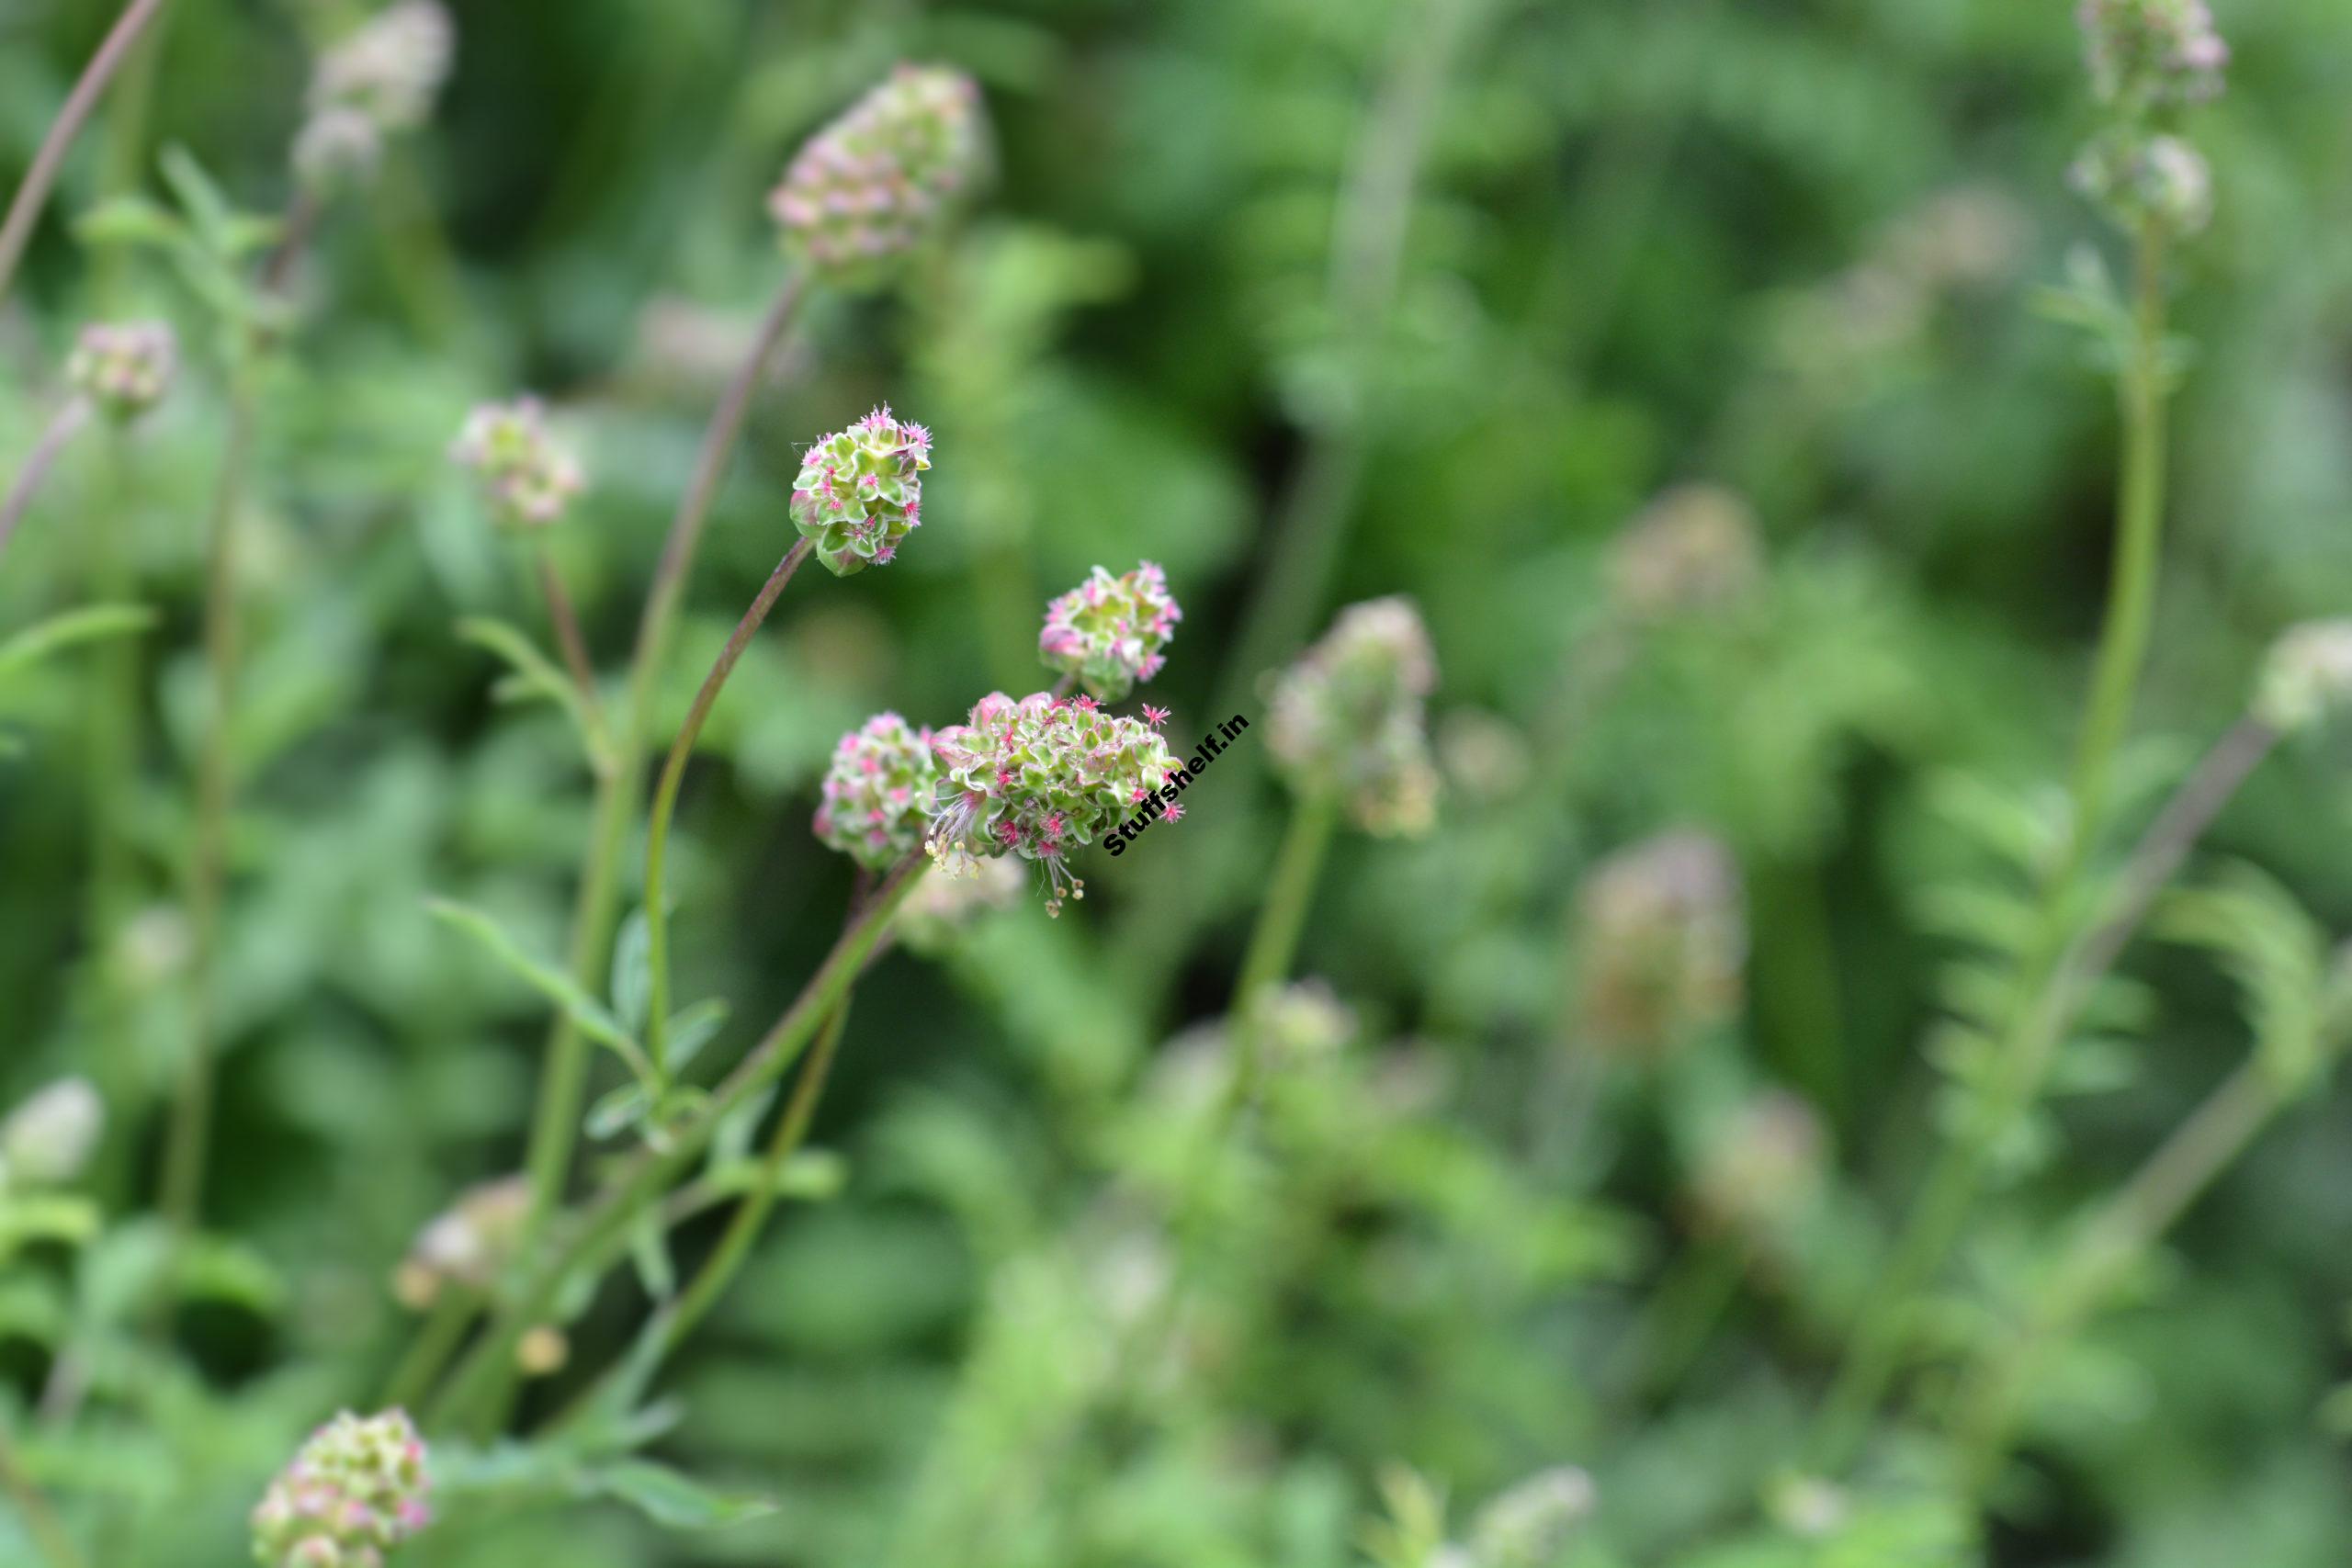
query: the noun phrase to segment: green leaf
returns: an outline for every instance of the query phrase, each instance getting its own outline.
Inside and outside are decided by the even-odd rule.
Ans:
[[[718,1032],[729,1016],[730,1009],[722,998],[709,998],[692,1005],[673,1015],[669,1022],[669,1054],[671,1069],[674,1073],[692,1061]]]
[[[2281,885],[2251,865],[2228,865],[2212,886],[2178,892],[2167,898],[2152,925],[2158,937],[2211,950],[2243,991],[2258,1061],[2272,1081],[2288,1092],[2300,1092],[2312,1086],[2333,1045],[2328,1015],[2328,943],[2326,934]]]
[[[642,1030],[648,1020],[650,987],[650,926],[643,908],[633,910],[623,922],[616,939],[610,969],[609,992],[616,1013],[625,1026],[634,1031]],[[673,1053],[671,1063],[673,1071],[683,1061]]]
[[[554,702],[572,723],[592,769],[601,772],[609,765],[609,754],[601,726],[590,708],[587,695],[521,629],[495,617],[468,616],[456,622],[457,637],[493,653],[508,665],[511,674],[493,693],[501,701],[520,701],[539,698]]]
[[[48,618],[0,643],[0,681],[5,679],[64,649],[85,643],[144,631],[155,624],[155,612],[143,604],[103,604],[80,607]]]
[[[718,1493],[669,1468],[637,1459],[598,1467],[591,1476],[599,1491],[639,1510],[651,1521],[669,1529],[692,1530],[719,1528],[770,1515],[776,1506],[765,1497]]]
[[[491,915],[469,906],[439,897],[427,897],[426,907],[435,917],[473,939],[492,958],[548,998],[588,1037],[616,1051],[642,1080],[650,1081],[652,1074],[641,1046],[606,1010],[567,975],[528,955]]]
[[[847,1162],[839,1155],[830,1151],[817,1150],[798,1152],[785,1161],[768,1188],[774,1197],[822,1201],[837,1196],[846,1184]],[[750,1192],[761,1187],[765,1178],[765,1163],[758,1158],[741,1157],[713,1165],[703,1180],[716,1194],[729,1195]]]
[[[591,1105],[583,1120],[583,1128],[589,1137],[598,1140],[613,1137],[643,1121],[652,1101],[650,1090],[644,1082],[632,1082],[618,1087],[600,1097]]]
[[[168,246],[185,243],[189,237],[185,224],[167,209],[147,197],[133,195],[119,197],[104,202],[83,214],[73,225],[79,238],[87,244],[128,243]]]
[[[629,1246],[632,1260],[640,1282],[649,1296],[658,1303],[670,1302],[676,1294],[676,1274],[667,1250],[663,1224],[658,1213],[650,1209],[641,1214],[630,1233]]]
[[[72,1194],[38,1192],[20,1194],[0,1194],[0,1259],[25,1246],[44,1241],[79,1246],[94,1238],[99,1232],[102,1218],[97,1205],[89,1199]]]

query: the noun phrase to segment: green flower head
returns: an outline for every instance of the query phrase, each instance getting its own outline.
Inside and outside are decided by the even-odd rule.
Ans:
[[[796,479],[789,506],[794,525],[821,562],[837,575],[845,576],[892,560],[903,538],[920,525],[921,475],[929,468],[930,433],[922,425],[895,419],[886,407],[808,448]]]

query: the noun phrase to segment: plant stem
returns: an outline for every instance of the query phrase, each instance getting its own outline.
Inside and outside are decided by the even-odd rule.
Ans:
[[[718,1087],[697,1114],[674,1131],[666,1148],[639,1150],[570,1233],[561,1247],[533,1268],[523,1287],[464,1359],[431,1408],[436,1426],[462,1418],[501,1382],[521,1335],[532,1325],[546,1320],[558,1291],[577,1262],[625,1233],[638,1213],[706,1147],[719,1121],[782,1077],[824,1020],[837,1010],[899,908],[929,863],[918,853],[894,867],[871,901],[855,916],[791,1006]]]
[[[54,1568],[82,1568],[83,1558],[50,1503],[24,1469],[12,1435],[0,1428],[0,1489],[17,1506],[37,1548]]]
[[[2165,306],[2162,278],[2164,250],[2161,229],[2152,223],[2143,228],[2137,246],[2133,350],[2119,386],[2124,440],[2117,506],[2117,534],[2105,621],[2072,780],[2075,823],[2072,861],[2079,868],[2102,824],[2113,759],[2129,722],[2152,626],[2160,558],[2165,461]]]
[[[1336,819],[1336,804],[1329,793],[1301,796],[1273,866],[1268,894],[1247,945],[1229,1013],[1238,1049],[1227,1104],[1237,1109],[1252,1096],[1261,1064],[1258,1009],[1263,998],[1289,972]]]
[[[4,498],[0,498],[0,550],[4,550],[64,447],[93,414],[94,408],[87,397],[77,393],[62,405],[44,428]]]
[[[1813,1455],[1825,1470],[1843,1469],[1883,1397],[1902,1349],[1908,1309],[1955,1242],[1999,1134],[2037,1098],[2051,1058],[2094,987],[2108,973],[2182,861],[2246,777],[2278,742],[2278,732],[2263,720],[2247,716],[2224,734],[2160,812],[2124,865],[2104,918],[2076,937],[2045,969],[1997,1052],[1998,1072],[1992,1110],[1943,1145],[1893,1258],[1849,1339],[1849,1351],[1815,1427]]]
[[[1998,1353],[1964,1393],[1956,1435],[1963,1497],[1981,1497],[2006,1448],[2018,1402],[2042,1351],[2092,1311],[2123,1269],[2148,1250],[2243,1151],[2286,1102],[2281,1084],[2256,1060],[2243,1065],[2209,1095],[2127,1182],[2083,1226],[2024,1325],[2000,1340]]]
[[[665,882],[666,849],[684,768],[716,701],[741,655],[811,548],[808,540],[801,538],[784,556],[737,625],[696,694],[669,753],[655,792],[649,825],[644,904],[649,942],[650,993],[647,1042],[656,1079],[667,1083],[666,1033],[670,998]]]
[[[110,1200],[120,1200],[132,1179],[133,1149],[130,1128],[144,1098],[141,1069],[119,986],[113,945],[129,914],[132,869],[124,830],[138,771],[140,649],[132,639],[119,638],[96,650],[96,686],[85,739],[88,812],[87,881],[83,908],[86,1006],[97,1041],[104,1098],[119,1127],[108,1129],[99,1182]],[[124,543],[131,502],[130,444],[110,438],[106,461],[107,492],[86,523],[88,591],[97,603],[130,603],[137,588]]]
[[[533,552],[538,579],[552,629],[572,681],[580,693],[583,709],[591,720],[599,748],[608,747],[595,674],[574,606],[549,547],[543,535]]]
[[[379,1405],[382,1408],[407,1408],[429,1390],[432,1381],[462,1339],[482,1303],[478,1292],[446,1282],[412,1344],[387,1383]]]
[[[239,638],[236,591],[238,526],[255,420],[252,367],[236,367],[231,387],[227,442],[212,509],[207,564],[204,644],[212,705],[199,756],[195,846],[188,890],[193,946],[190,1042],[169,1126],[164,1165],[162,1208],[176,1235],[186,1235],[198,1217],[212,1096],[219,956],[233,795],[233,712]]]
[[[849,1006],[847,998],[826,1020],[764,1155],[759,1183],[738,1205],[720,1241],[675,1303],[666,1333],[666,1349],[674,1350],[712,1306],[742,1263],[775,1202],[776,1179],[791,1156],[802,1145],[822,1093],[847,1021]]]
[[[642,616],[609,774],[599,779],[591,840],[575,904],[570,957],[572,976],[583,986],[597,987],[617,916],[618,874],[627,835],[642,785],[639,774],[653,689],[704,524],[768,358],[786,333],[804,292],[803,276],[797,272],[784,284],[713,414],[689,481],[673,518]],[[568,1018],[559,1018],[552,1027],[527,1155],[533,1205],[524,1235],[527,1251],[560,1200],[584,1100],[589,1045]]]
[[[131,0],[116,20],[62,106],[35,154],[0,226],[0,298],[4,299],[39,215],[61,169],[66,152],[103,92],[166,0]]]

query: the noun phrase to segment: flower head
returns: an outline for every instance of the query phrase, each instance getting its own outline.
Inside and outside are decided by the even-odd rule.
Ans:
[[[938,772],[932,749],[932,731],[912,729],[897,713],[884,712],[840,738],[828,768],[812,829],[820,840],[870,869],[880,869],[913,852],[922,841]]]
[[[1650,503],[1615,540],[1608,562],[1611,600],[1625,613],[1643,622],[1716,613],[1740,601],[1754,589],[1763,573],[1762,552],[1756,516],[1744,499],[1721,486],[1693,483],[1669,489]]]
[[[1380,835],[1424,832],[1432,820],[1439,781],[1429,750],[1424,701],[1437,681],[1434,656],[1418,610],[1409,599],[1398,596],[1361,603],[1343,611],[1329,632],[1279,678],[1272,696],[1270,747],[1278,764],[1301,794],[1336,794],[1359,829]]]
[[[2276,640],[2266,660],[2255,701],[2256,716],[2284,734],[2309,728],[2352,701],[2352,620],[2338,619],[2303,623],[2290,628]]]
[[[1492,1499],[1477,1515],[1472,1526],[1470,1558],[1482,1568],[1550,1568],[1566,1550],[1569,1537],[1593,1512],[1597,1493],[1590,1475],[1580,1468],[1565,1465],[1537,1472]]]
[[[448,14],[436,0],[398,0],[319,57],[309,87],[308,107],[313,117],[335,108],[356,110],[387,133],[424,124],[452,64],[455,34]]]
[[[903,258],[932,233],[944,216],[981,180],[988,160],[979,90],[971,78],[953,69],[901,63],[888,79],[803,144],[768,199],[771,213],[782,228],[786,247],[838,287],[871,288],[887,281]]]
[[[492,1286],[514,1255],[530,1209],[530,1190],[527,1178],[512,1176],[471,1186],[418,1233],[395,1276],[395,1292],[406,1304],[421,1310],[436,1297],[445,1284],[455,1282],[479,1291]]]
[[[1824,1169],[1825,1140],[1820,1120],[1809,1103],[1794,1094],[1776,1089],[1759,1093],[1736,1108],[1707,1139],[1692,1179],[1690,1197],[1701,1220],[1709,1227],[1750,1241],[1765,1239],[1815,1190]]]
[[[51,1084],[23,1101],[0,1125],[0,1181],[27,1186],[55,1186],[72,1182],[79,1176],[96,1147],[104,1125],[104,1106],[95,1088],[85,1078],[70,1077]]]
[[[886,406],[808,449],[797,477],[789,505],[792,523],[820,562],[842,577],[892,559],[905,536],[920,525],[921,476],[929,467],[930,434],[923,426],[894,418]]]
[[[83,327],[66,367],[67,381],[116,421],[128,421],[152,407],[168,389],[176,363],[176,338],[170,325],[160,321],[132,321],[118,322],[95,322]]]
[[[1039,639],[1040,657],[1049,668],[1075,676],[1086,693],[1102,701],[1124,699],[1137,680],[1150,680],[1165,663],[1164,650],[1183,614],[1169,592],[1164,571],[1147,560],[1115,579],[1098,565],[1083,583],[1050,602]]]
[[[375,118],[364,110],[345,104],[332,104],[312,113],[297,133],[290,156],[295,172],[304,185],[317,191],[345,184],[365,184],[372,175],[381,156],[384,133]]]
[[[985,915],[1012,908],[1023,895],[1027,880],[1023,862],[1016,856],[977,861],[969,876],[923,876],[900,909],[893,928],[905,945],[917,953],[934,953],[945,949]]]
[[[431,1522],[425,1446],[405,1412],[394,1409],[364,1419],[345,1411],[317,1429],[269,1486],[251,1515],[254,1556],[266,1568],[380,1568],[385,1553]]]
[[[926,848],[950,875],[960,874],[980,860],[1016,854],[1038,866],[1048,886],[1047,912],[1057,913],[1066,897],[1083,897],[1083,884],[1068,867],[1069,855],[1130,815],[1138,800],[1159,790],[1178,766],[1159,736],[1138,720],[1083,707],[1040,692],[1016,702],[1000,692],[974,705],[967,723],[941,730],[933,739],[940,768]]]
[[[2211,99],[2220,94],[2230,51],[2217,32],[2206,0],[2081,0],[2076,14],[2094,93],[2100,102],[2130,112]]]
[[[2069,171],[2069,180],[2082,195],[2103,208],[2127,229],[2153,223],[2175,236],[2187,237],[2201,231],[2211,218],[2213,197],[2210,168],[2201,153],[2181,138],[2166,134],[2148,134],[2136,127],[2116,128],[2094,140],[2078,156]]]
[[[469,415],[449,451],[453,461],[477,473],[496,521],[508,527],[541,527],[559,522],[571,500],[586,488],[582,468],[570,450],[559,444],[546,424],[544,408],[537,399],[526,396],[509,403],[479,404]]]
[[[1725,1019],[1738,1004],[1747,941],[1737,868],[1722,843],[1702,833],[1677,830],[1646,840],[1607,858],[1589,874],[1577,895],[1582,980],[1581,1023],[1586,1039],[1600,1049],[1631,1055],[1655,1055],[1690,1032]]]

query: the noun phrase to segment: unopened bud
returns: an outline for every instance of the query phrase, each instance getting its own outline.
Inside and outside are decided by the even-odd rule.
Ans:
[[[930,432],[921,424],[898,420],[884,407],[808,448],[796,479],[789,507],[793,524],[819,560],[836,575],[845,576],[891,560],[905,536],[921,525],[921,475],[930,468]]]
[[[885,712],[841,737],[828,767],[812,828],[818,839],[870,869],[879,870],[912,852],[922,843],[937,776],[930,730],[914,730],[896,713]]]

